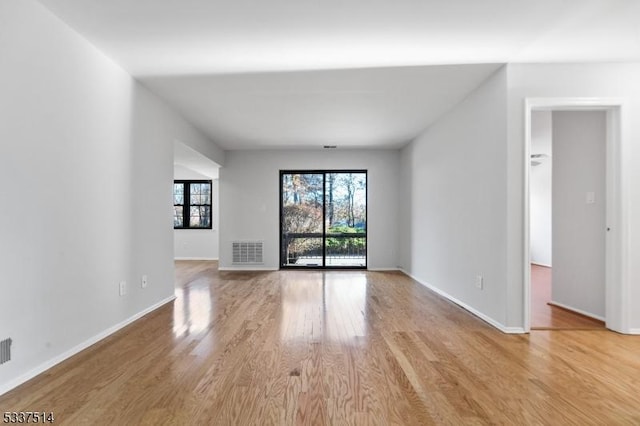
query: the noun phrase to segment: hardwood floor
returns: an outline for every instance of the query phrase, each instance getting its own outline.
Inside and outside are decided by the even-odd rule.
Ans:
[[[293,271],[242,273],[218,272],[212,262],[177,262],[177,300],[157,310],[114,335],[0,398],[0,411],[43,410],[55,412],[56,424],[82,425],[87,424],[201,424],[205,425],[380,424],[422,425],[437,424],[640,424],[640,338],[606,331],[536,331],[528,335],[505,335],[398,272],[330,271]]]
[[[531,264],[531,325],[532,329],[545,330],[605,330],[605,322],[584,316],[557,306],[550,304],[551,298],[552,272],[552,268]]]

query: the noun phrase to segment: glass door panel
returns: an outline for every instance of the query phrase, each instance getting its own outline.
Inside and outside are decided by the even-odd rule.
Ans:
[[[326,174],[325,197],[326,208],[325,213],[325,253],[327,266],[342,267],[366,267],[367,240],[366,235],[367,225],[366,221],[367,205],[367,176],[365,172],[332,172]]]
[[[281,227],[281,266],[320,267],[324,266],[323,237],[324,233],[323,224],[324,200],[324,175],[320,173],[282,173]]]

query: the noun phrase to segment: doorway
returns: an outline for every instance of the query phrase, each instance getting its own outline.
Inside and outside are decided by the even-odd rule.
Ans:
[[[367,263],[367,172],[363,170],[289,170],[280,172],[280,268],[311,268],[366,269]]]
[[[604,329],[605,301],[605,276],[606,132],[606,111],[532,111],[531,124],[530,204],[532,329]]]
[[[620,111],[622,103],[616,100],[596,99],[528,99],[526,103],[525,128],[526,133],[525,154],[525,236],[524,240],[525,272],[525,330],[529,331],[541,325],[543,329],[586,328],[608,328],[621,331],[624,316],[621,296],[623,289],[620,273],[622,223],[619,219],[621,210],[620,171]],[[540,172],[545,168],[552,171],[547,183],[550,192],[546,197],[551,209],[546,220],[549,227],[548,238],[540,237],[540,199]],[[546,115],[551,123],[549,151],[542,148],[533,133],[536,125],[536,114]],[[541,306],[547,309],[547,323],[540,324]],[[533,286],[540,284],[547,287],[542,305],[540,288]],[[547,242],[549,250],[541,250],[541,240]]]

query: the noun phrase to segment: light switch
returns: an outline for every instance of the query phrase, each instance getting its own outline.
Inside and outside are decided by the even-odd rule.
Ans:
[[[589,204],[594,204],[595,202],[595,192],[587,192],[586,195],[586,203]]]

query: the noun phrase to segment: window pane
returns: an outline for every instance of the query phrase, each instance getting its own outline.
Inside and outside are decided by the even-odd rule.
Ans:
[[[174,183],[174,188],[173,192],[174,196],[174,204],[184,204],[184,184],[180,183]]]
[[[203,193],[203,195],[201,195],[201,203],[204,204],[211,204],[211,195],[210,191],[207,193]]]
[[[181,206],[174,206],[174,227],[182,227],[184,226],[183,219],[183,207]]]
[[[207,183],[199,183],[197,184],[191,184],[191,189],[190,204],[195,205],[204,205],[211,204],[211,185]]]
[[[210,217],[210,207],[206,206],[196,207],[192,206],[190,209],[190,219],[189,226],[194,227],[207,228],[211,226]]]
[[[211,185],[207,183],[203,183],[202,186],[202,204],[211,204]]]

